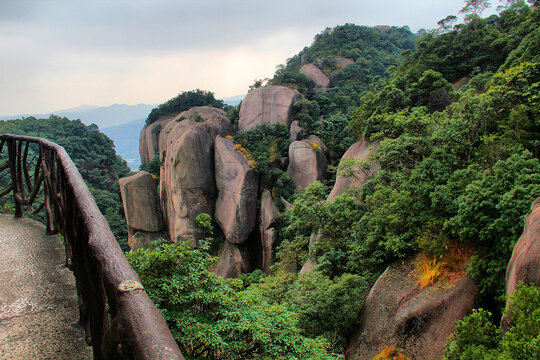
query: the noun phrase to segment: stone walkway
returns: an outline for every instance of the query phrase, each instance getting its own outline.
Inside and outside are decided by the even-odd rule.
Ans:
[[[78,308],[74,277],[65,266],[64,247],[57,236],[45,236],[45,228],[40,224],[27,219],[16,219],[11,215],[0,215],[0,359],[92,359],[92,349],[85,344],[83,327],[78,324]]]

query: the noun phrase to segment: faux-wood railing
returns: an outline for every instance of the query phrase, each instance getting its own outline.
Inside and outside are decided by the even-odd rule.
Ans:
[[[162,316],[152,303],[140,283],[140,279],[127,261],[116,240],[77,169],[63,147],[41,138],[4,134],[0,138],[0,154],[6,161],[0,164],[0,176],[9,171],[10,182],[5,189],[0,189],[0,198],[13,193],[15,217],[23,217],[23,206],[32,212],[44,211],[47,234],[59,233],[63,236],[66,253],[66,264],[75,275],[79,304],[80,321],[85,327],[87,343],[93,347],[94,359],[184,359]],[[29,154],[33,154],[34,164],[29,166]],[[7,147],[7,157],[2,152]]]

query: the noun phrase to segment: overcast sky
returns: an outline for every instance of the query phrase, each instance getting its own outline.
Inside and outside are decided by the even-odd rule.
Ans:
[[[213,91],[218,98],[246,93],[254,79],[271,77],[277,65],[311,44],[314,36],[325,28],[347,23],[362,25],[408,25],[414,33],[421,28],[435,28],[437,21],[451,14],[457,15],[463,4],[461,0],[185,0],[0,0],[0,114],[42,113],[86,104],[103,106],[113,104],[161,103],[183,91],[198,88]]]

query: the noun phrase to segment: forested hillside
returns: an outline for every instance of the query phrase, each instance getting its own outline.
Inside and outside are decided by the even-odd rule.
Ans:
[[[462,10],[466,23],[454,25],[457,16],[450,15],[417,40],[406,28],[369,28],[349,24],[322,31],[311,45],[279,67],[269,85],[284,85],[295,100],[292,117],[302,129],[305,147],[319,158],[325,153],[335,175],[355,178],[358,184],[330,200],[329,194],[336,176],[326,175],[304,188],[292,185],[293,172],[284,171],[283,161],[292,161],[289,129],[281,124],[260,124],[229,136],[233,148],[242,154],[260,178],[257,197],[262,204],[264,194],[270,194],[282,211],[282,218],[270,221],[278,235],[273,248],[273,265],[266,275],[260,270],[242,274],[239,279],[225,279],[209,271],[217,260],[208,255],[223,242],[224,235],[210,214],[197,215],[198,226],[205,236],[194,249],[188,242],[164,243],[129,253],[128,258],[139,273],[147,291],[166,317],[185,356],[191,359],[328,359],[339,358],[364,359],[356,340],[364,325],[362,310],[370,289],[379,277],[406,263],[414,266],[414,288],[398,301],[405,302],[410,294],[434,287],[451,288],[462,279],[470,279],[475,310],[456,325],[456,331],[444,351],[446,337],[438,342],[447,359],[537,359],[540,335],[538,286],[523,287],[509,303],[506,315],[514,321],[504,332],[498,327],[506,302],[505,275],[513,248],[523,230],[524,219],[533,201],[540,196],[540,97],[539,10],[521,1],[503,1],[499,15],[481,18],[488,1],[466,1]],[[393,343],[388,343],[374,359],[415,357],[413,338],[423,331],[429,316],[422,314],[401,326],[402,336]],[[372,155],[365,161],[339,161],[347,149],[357,141],[369,142]],[[305,65],[316,65],[329,81],[318,84],[301,71]],[[239,130],[243,125],[240,107],[229,109],[227,115]],[[251,86],[276,95],[276,87],[266,86],[261,79]],[[161,116],[176,110],[171,101],[158,108]],[[163,169],[157,153],[155,164]],[[389,330],[395,324],[383,323]]]
[[[53,115],[46,119],[38,119],[31,117],[15,120],[0,121],[0,133],[8,133],[40,137],[47,139],[64,147],[84,179],[89,189],[94,197],[99,208],[107,220],[117,240],[123,247],[127,249],[127,232],[122,204],[118,184],[118,179],[128,175],[130,171],[125,161],[116,155],[113,142],[99,130],[96,125],[84,125],[81,121],[58,117]]]

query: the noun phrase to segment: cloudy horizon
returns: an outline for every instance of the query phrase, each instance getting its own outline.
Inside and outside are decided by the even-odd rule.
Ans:
[[[211,91],[219,98],[245,94],[255,79],[271,77],[277,66],[312,42],[314,36],[326,28],[342,24],[408,26],[415,32],[422,28],[435,28],[437,21],[451,14],[457,15],[464,2],[460,0],[437,1],[429,0],[381,0],[377,2],[339,0],[332,2],[317,0],[275,0],[271,1],[225,0],[194,1],[190,0],[95,0],[91,2],[79,0],[3,0],[0,4],[0,46],[4,55],[0,60],[0,114],[44,113],[83,105],[107,106],[113,104],[156,104],[161,103],[183,91],[199,88]]]

